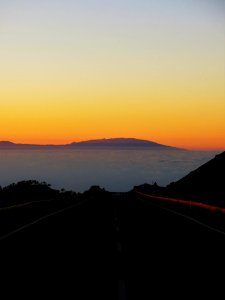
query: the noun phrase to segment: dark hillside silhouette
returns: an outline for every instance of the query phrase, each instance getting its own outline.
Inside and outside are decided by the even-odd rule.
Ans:
[[[23,204],[23,203],[39,201],[48,200],[59,200],[72,199],[76,196],[76,192],[68,191],[61,190],[61,191],[51,188],[51,185],[44,182],[39,182],[36,180],[29,180],[27,181],[22,181],[15,183],[13,183],[3,188],[0,187],[0,208],[5,206],[7,207],[13,205]]]
[[[192,197],[196,197],[211,203],[225,206],[225,152],[217,155],[213,159],[201,166],[197,169],[191,172],[186,176],[176,182],[172,183],[168,186],[168,191],[177,193],[178,194]]]

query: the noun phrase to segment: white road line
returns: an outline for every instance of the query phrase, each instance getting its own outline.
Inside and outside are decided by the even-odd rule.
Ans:
[[[50,202],[56,200],[54,199],[48,199],[50,200],[46,200],[32,201],[28,202],[14,205],[6,207],[1,207],[0,210],[1,211],[13,209],[22,207],[31,205],[32,204],[40,203],[45,202]]]
[[[9,237],[31,226],[37,224],[37,223],[42,221],[48,218],[56,215],[60,213],[68,210],[75,207],[82,205],[90,200],[91,199],[88,199],[82,202],[78,203],[77,203],[65,208],[58,211],[54,212],[50,214],[45,215],[33,221],[18,228],[0,237],[0,241],[4,240],[4,239]]]

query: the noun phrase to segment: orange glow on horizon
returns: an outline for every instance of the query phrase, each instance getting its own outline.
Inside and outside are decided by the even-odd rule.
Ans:
[[[53,144],[62,144],[85,140],[122,137],[144,139],[172,146],[190,149],[225,150],[225,26],[222,5],[217,0],[213,5],[206,1],[192,1],[180,4],[179,1],[130,1],[128,12],[124,1],[114,0],[109,6],[103,1],[91,1],[93,6],[85,4],[85,1],[73,1],[65,0],[60,4],[53,4],[54,1],[31,1],[28,6],[24,0],[19,4],[14,1],[4,1],[0,5],[0,36],[2,43],[0,51],[0,140],[7,140],[18,143]]]
[[[221,147],[221,143],[220,139],[213,141],[213,146],[209,144],[207,140],[205,141],[190,141],[193,143],[188,143],[188,140],[183,139],[167,139],[169,138],[161,139],[157,138],[153,139],[148,136],[134,136],[128,135],[124,136],[118,135],[112,136],[106,135],[104,136],[98,135],[92,137],[74,138],[60,138],[62,139],[57,138],[53,139],[49,138],[30,138],[22,139],[24,138],[17,139],[13,138],[2,138],[1,141],[9,141],[20,144],[35,144],[46,145],[51,144],[56,145],[69,144],[73,142],[77,142],[91,140],[99,139],[122,138],[135,138],[140,139],[147,140],[161,144],[175,147],[189,150],[210,151],[225,151],[225,145]]]

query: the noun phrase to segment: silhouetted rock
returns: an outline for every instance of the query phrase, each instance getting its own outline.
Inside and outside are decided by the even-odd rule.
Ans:
[[[154,195],[160,195],[165,194],[166,190],[166,188],[165,187],[157,186],[159,185],[155,182],[154,184],[148,184],[146,183],[138,186],[134,186],[133,191],[137,191],[142,193]]]
[[[186,176],[176,182],[171,183],[168,187],[168,191],[171,191],[181,195],[192,197],[196,197],[212,202],[210,203],[225,205],[225,178],[224,174],[225,170],[225,152],[217,155],[213,159],[201,166],[197,169],[191,172]]]
[[[95,185],[94,185],[90,187],[88,191],[84,192],[84,194],[98,195],[104,193],[106,193],[105,189],[100,187],[101,186]]]
[[[27,181],[21,181],[17,183],[13,183],[7,186],[2,189],[0,189],[0,206],[16,204],[33,201],[55,199],[59,196],[59,191],[55,190],[50,187],[50,185],[45,182],[39,182],[35,180],[29,180]]]

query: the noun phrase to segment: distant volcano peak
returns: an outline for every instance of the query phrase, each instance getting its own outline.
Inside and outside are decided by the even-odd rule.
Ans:
[[[152,141],[134,138],[126,138],[121,137],[117,138],[107,138],[90,140],[72,143],[68,145],[73,147],[80,146],[85,147],[83,146],[90,147],[117,147],[150,147],[159,148],[176,149],[176,148],[169,146],[157,143]]]
[[[130,147],[138,148],[145,147],[143,148],[162,149],[180,149],[173,147],[157,143],[152,141],[134,138],[124,138],[120,137],[118,138],[107,138],[90,140],[78,142],[73,142],[69,144],[59,145],[49,145],[27,144],[19,144],[13,143],[9,141],[0,141],[0,149],[31,149],[29,150],[36,149],[74,149],[80,147],[95,147],[110,148],[108,147],[119,148],[132,148]]]

